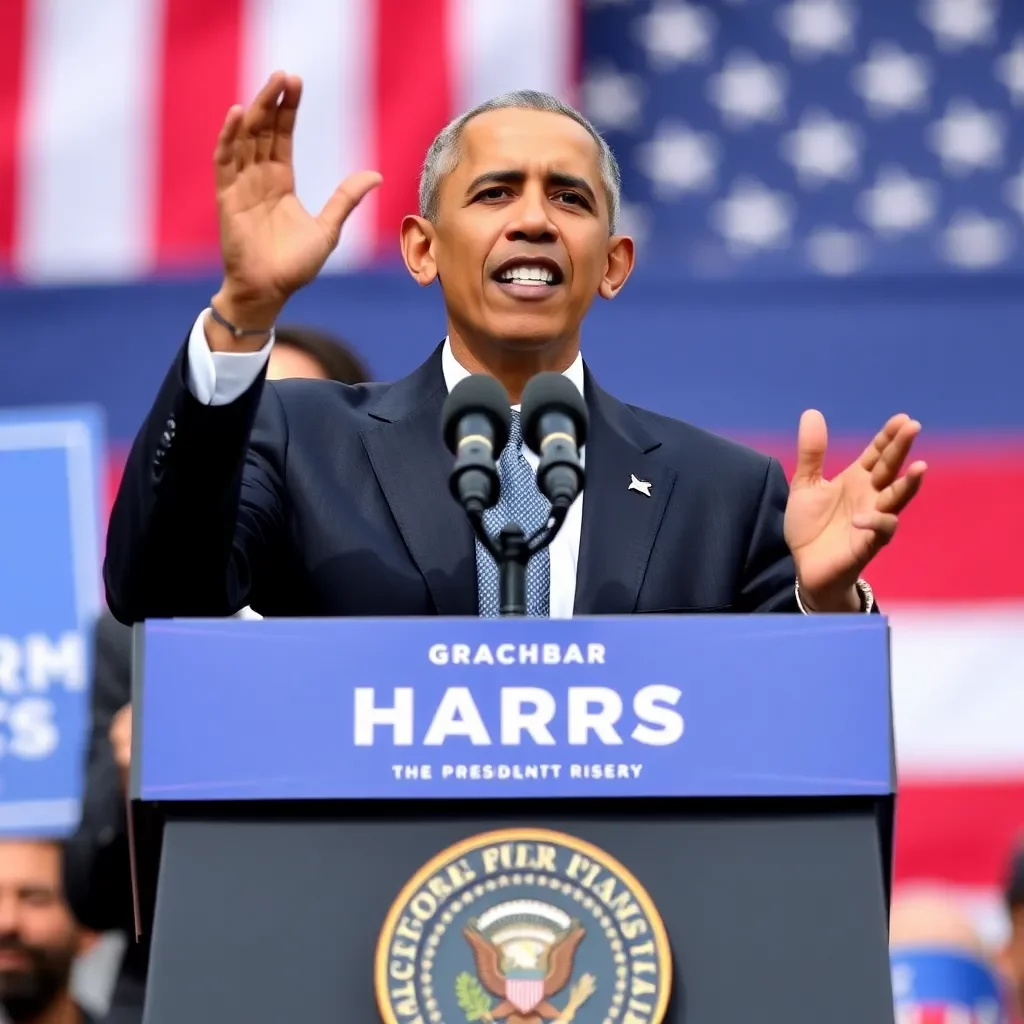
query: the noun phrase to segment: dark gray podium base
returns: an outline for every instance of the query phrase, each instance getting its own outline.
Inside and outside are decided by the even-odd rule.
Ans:
[[[495,801],[484,818],[425,816],[402,820],[274,820],[270,816],[228,820],[168,819],[165,829],[144,1024],[379,1024],[373,989],[373,959],[379,928],[401,887],[431,857],[462,838],[491,829],[518,826],[549,826],[597,844],[628,867],[646,888],[663,917],[673,948],[675,979],[667,1021],[682,1024],[893,1024],[888,956],[886,896],[877,822],[872,811],[816,815],[666,816],[638,822],[635,812],[603,813],[591,804],[586,815],[503,814]],[[583,1007],[575,1024],[594,1024]]]

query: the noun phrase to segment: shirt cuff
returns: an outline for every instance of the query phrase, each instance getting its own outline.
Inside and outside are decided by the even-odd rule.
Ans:
[[[861,612],[867,614],[872,613],[874,606],[874,597],[872,589],[866,580],[860,579],[856,582],[856,587],[860,596],[862,605]],[[803,615],[815,614],[806,608],[802,601],[800,591],[799,582],[795,586],[795,597],[798,608]]]
[[[187,382],[190,393],[203,405],[214,406],[226,405],[238,399],[254,384],[268,361],[274,341],[273,335],[258,352],[212,352],[206,337],[204,323],[208,310],[204,309],[195,322],[189,337],[187,353]]]

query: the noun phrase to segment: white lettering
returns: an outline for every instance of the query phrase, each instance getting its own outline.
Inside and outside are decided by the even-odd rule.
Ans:
[[[572,643],[566,649],[563,659],[563,663],[568,664],[574,663],[579,664],[584,664],[584,660],[582,652],[578,644]]]
[[[9,740],[0,733],[0,757],[8,755],[25,760],[41,760],[52,755],[59,744],[59,734],[54,719],[54,703],[48,699],[33,697],[11,703],[0,700],[0,723],[5,723],[10,733]]]
[[[68,632],[63,635],[55,646],[45,635],[37,634],[27,636],[25,642],[27,683],[30,690],[46,693],[52,681],[60,682],[68,691],[82,691],[86,684],[82,638],[77,632]]]
[[[55,684],[70,692],[81,692],[86,688],[85,651],[82,635],[75,631],[68,631],[55,640],[43,634],[31,634],[21,642],[12,637],[0,635],[0,693],[12,696],[31,692],[46,693]]]
[[[449,662],[447,645],[443,644],[434,644],[429,648],[428,655],[430,661],[436,665],[445,665]]]
[[[494,659],[489,647],[485,643],[478,646],[473,663],[476,664],[494,664]]]
[[[469,645],[463,644],[454,644],[451,649],[451,660],[452,664],[470,664],[470,649]]]
[[[539,656],[539,647],[537,643],[531,644],[519,644],[519,662],[522,664],[537,664]]]
[[[561,652],[558,644],[550,643],[546,643],[542,645],[543,664],[559,664],[561,661]]]
[[[633,739],[646,745],[663,746],[677,742],[684,733],[684,720],[680,713],[662,705],[677,705],[681,697],[681,692],[678,688],[661,684],[653,684],[642,688],[634,696],[633,711],[643,724],[638,724],[631,733]]]
[[[492,741],[469,689],[464,687],[452,687],[446,691],[436,711],[423,743],[428,746],[441,745],[449,736],[467,736],[474,745],[490,745]]]
[[[589,732],[593,731],[602,743],[610,745],[622,744],[623,740],[614,727],[621,717],[623,709],[622,699],[614,690],[603,687],[568,687],[568,742],[572,745],[587,745]],[[597,711],[590,711],[591,705],[597,705]]]
[[[497,658],[498,662],[504,665],[510,665],[515,664],[515,644],[506,643],[498,646],[497,651]]]
[[[587,645],[587,660],[589,664],[605,664],[605,645],[598,643],[591,643]]]
[[[356,746],[373,746],[376,726],[391,726],[393,731],[392,745],[397,746],[408,746],[413,744],[413,698],[414,690],[410,687],[394,688],[394,704],[390,707],[378,707],[375,703],[375,692],[373,688],[354,688],[354,742]]]
[[[555,699],[548,691],[533,687],[503,687],[501,691],[501,741],[503,745],[520,745],[523,731],[528,732],[535,743],[542,745],[554,745],[556,741],[547,726],[554,717],[556,709]],[[528,712],[523,711],[523,705],[532,705],[533,710]]]
[[[22,661],[21,646],[11,637],[0,636],[0,692],[12,695],[20,693],[22,689],[21,677]]]

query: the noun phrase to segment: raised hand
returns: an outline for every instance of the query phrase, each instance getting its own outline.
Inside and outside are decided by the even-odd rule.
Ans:
[[[857,460],[830,481],[822,476],[827,444],[827,429],[822,413],[810,409],[801,416],[798,437],[798,457],[785,515],[784,534],[795,563],[804,603],[815,610],[854,610],[858,603],[854,587],[866,566],[896,532],[898,516],[919,490],[927,466],[922,460],[911,463],[903,476],[899,474],[922,425],[903,413],[891,418]]]
[[[337,244],[346,219],[366,194],[380,183],[382,177],[375,171],[358,171],[340,184],[317,216],[306,211],[296,196],[293,162],[293,136],[302,89],[300,77],[275,71],[248,109],[235,105],[228,111],[214,154],[219,228],[224,275],[222,288],[213,301],[219,313],[240,328],[256,330],[271,326],[290,295],[315,277]],[[256,348],[265,341],[249,342],[222,331],[220,348]]]

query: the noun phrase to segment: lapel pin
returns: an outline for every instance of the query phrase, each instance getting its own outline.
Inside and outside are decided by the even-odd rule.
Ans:
[[[627,490],[632,490],[642,494],[648,497],[652,497],[651,492],[651,482],[642,480],[631,474],[631,479],[629,484]]]

